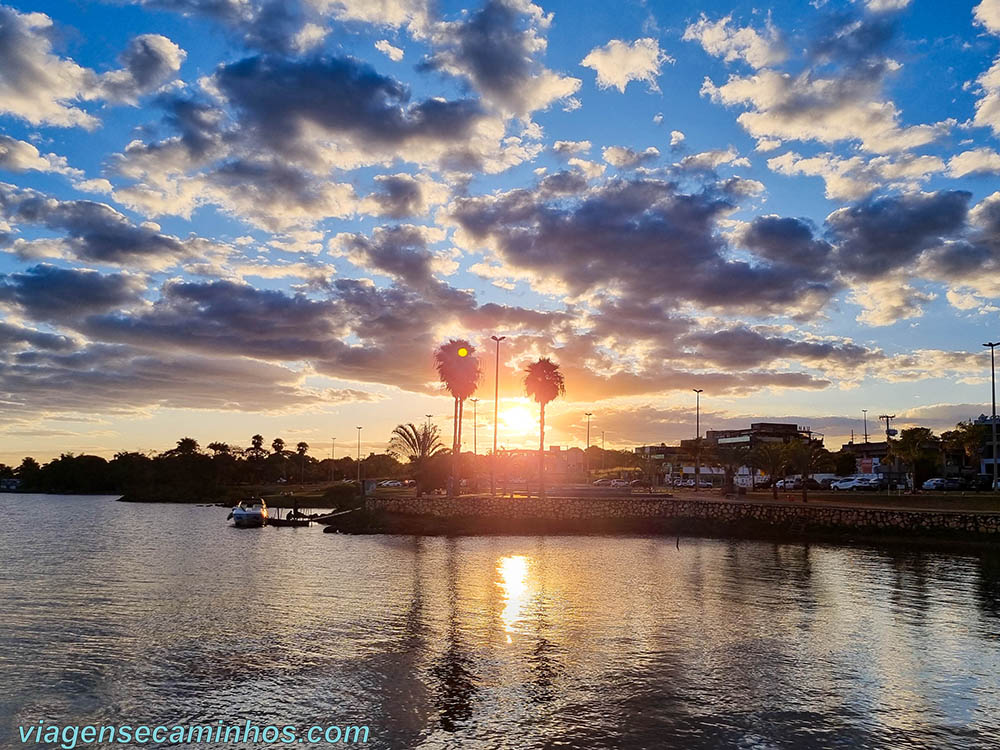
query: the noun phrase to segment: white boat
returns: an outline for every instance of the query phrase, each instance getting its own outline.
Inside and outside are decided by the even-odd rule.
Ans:
[[[268,515],[268,510],[265,502],[260,498],[254,498],[250,500],[242,501],[234,506],[227,519],[232,519],[236,527],[257,527],[264,526],[267,521]]]

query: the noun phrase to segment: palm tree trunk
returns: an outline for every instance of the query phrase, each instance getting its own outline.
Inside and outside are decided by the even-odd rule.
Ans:
[[[459,401],[457,436],[457,444],[456,479],[456,490],[457,494],[461,494],[461,457],[462,435],[462,426],[464,414],[464,399]]]
[[[770,473],[770,479],[771,483],[772,495],[773,500],[778,500],[778,490],[776,486],[777,479],[777,475],[780,471],[780,468],[773,466],[772,465]]]
[[[452,462],[450,475],[448,483],[448,489],[447,494],[449,498],[454,496],[455,483],[457,472],[457,461],[458,415],[459,401],[457,397],[454,400],[453,433],[452,458]]]
[[[545,497],[545,487],[544,474],[545,466],[544,443],[545,415],[545,403],[540,404],[540,437],[539,460],[539,497]]]
[[[804,465],[802,473],[802,497],[803,503],[808,503],[808,482],[810,478],[809,457],[806,458],[807,463]]]

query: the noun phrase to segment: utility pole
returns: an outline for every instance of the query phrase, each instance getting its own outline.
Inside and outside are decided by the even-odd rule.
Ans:
[[[864,421],[864,442],[866,445],[869,441],[868,439],[867,420],[867,409],[862,409]]]
[[[601,432],[602,458],[602,471],[606,470],[606,463],[605,440],[605,432],[603,429]]]
[[[498,415],[498,400],[499,386],[498,382],[499,374],[500,342],[506,339],[505,335],[498,337],[492,334],[491,339],[496,342],[495,381],[495,387],[493,433],[493,449],[490,462],[491,472],[491,478],[490,482],[491,490],[491,496],[495,496],[496,480],[497,445]]]
[[[335,444],[336,438],[331,436],[331,461],[330,478],[331,484],[334,480],[334,473],[335,451]]]
[[[995,364],[994,349],[1000,342],[989,342],[983,345],[990,348],[991,354],[991,375],[992,397],[991,441],[991,449],[990,453],[992,461],[993,473],[992,491],[996,491],[998,478],[997,451],[997,429],[995,371]]]
[[[433,415],[431,414],[426,414],[425,416],[427,420],[426,425],[426,426],[429,431],[430,425],[430,421]]]
[[[584,414],[587,418],[586,446],[585,455],[585,462],[586,480],[589,485],[590,481],[589,454],[591,421],[592,413],[588,412]]]
[[[695,454],[695,483],[694,488],[695,492],[699,492],[700,474],[700,454],[701,450],[700,437],[700,395],[704,389],[692,389],[696,394],[696,431]]]

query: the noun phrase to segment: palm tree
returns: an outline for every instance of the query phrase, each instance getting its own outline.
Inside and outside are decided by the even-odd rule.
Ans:
[[[939,440],[929,428],[913,427],[901,431],[898,439],[890,442],[889,451],[892,456],[900,458],[911,469],[912,475],[912,486],[914,490],[918,488],[918,465],[934,461],[939,457]]]
[[[775,442],[761,443],[753,449],[754,456],[753,461],[756,466],[765,470],[771,483],[773,500],[778,498],[776,483],[783,474],[787,459],[784,444]]]
[[[787,466],[797,470],[802,478],[802,502],[808,502],[808,484],[813,473],[820,472],[829,467],[832,462],[831,454],[818,441],[810,439],[805,442],[798,440],[793,441],[784,446],[787,459]]]
[[[410,423],[397,425],[394,429],[388,445],[388,452],[395,456],[405,456],[413,467],[414,478],[416,483],[416,496],[421,497],[424,474],[428,460],[446,450],[441,440],[437,426],[425,424],[420,427]]]
[[[200,449],[198,441],[189,437],[184,437],[177,441],[176,447],[167,452],[168,454],[175,455],[187,455],[197,453]]]
[[[285,443],[283,439],[277,436],[272,442],[271,446],[274,454],[283,454],[285,447]]]
[[[296,452],[300,458],[300,484],[304,483],[304,469],[306,456],[309,446],[307,442],[303,441],[299,441],[296,445]]]
[[[539,496],[545,496],[544,479],[544,445],[545,411],[546,405],[560,395],[565,394],[565,382],[563,374],[559,371],[559,365],[553,362],[548,357],[542,357],[538,361],[530,363],[526,369],[524,384],[527,395],[533,398],[540,405],[539,484]]]
[[[454,399],[453,452],[452,474],[449,484],[449,496],[453,495],[459,471],[461,444],[462,419],[464,411],[464,401],[475,393],[481,373],[478,359],[475,355],[475,349],[468,341],[451,339],[435,351],[435,366],[441,380]]]
[[[213,441],[207,445],[207,448],[212,451],[215,456],[224,455],[229,455],[231,452],[231,447],[227,444],[223,442]]]
[[[729,494],[735,493],[735,474],[739,467],[747,465],[749,458],[749,448],[745,446],[720,446],[715,449],[715,460],[724,468],[724,493]]]

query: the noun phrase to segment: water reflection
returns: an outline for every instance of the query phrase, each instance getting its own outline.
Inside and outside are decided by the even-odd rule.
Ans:
[[[497,569],[500,579],[496,584],[502,589],[505,603],[500,616],[505,629],[507,643],[512,643],[511,633],[518,633],[517,625],[522,616],[522,610],[529,597],[529,589],[527,580],[529,564],[528,558],[522,555],[512,555],[500,559]]]
[[[130,505],[62,498],[7,503],[0,497],[0,676],[0,747],[15,747],[16,725],[46,719],[78,724],[237,720],[248,705],[259,723],[368,723],[372,748],[685,748],[935,748],[1000,747],[1000,563],[993,553],[710,540],[606,537],[500,537],[486,538],[354,537],[283,528],[234,533],[215,509]]]

